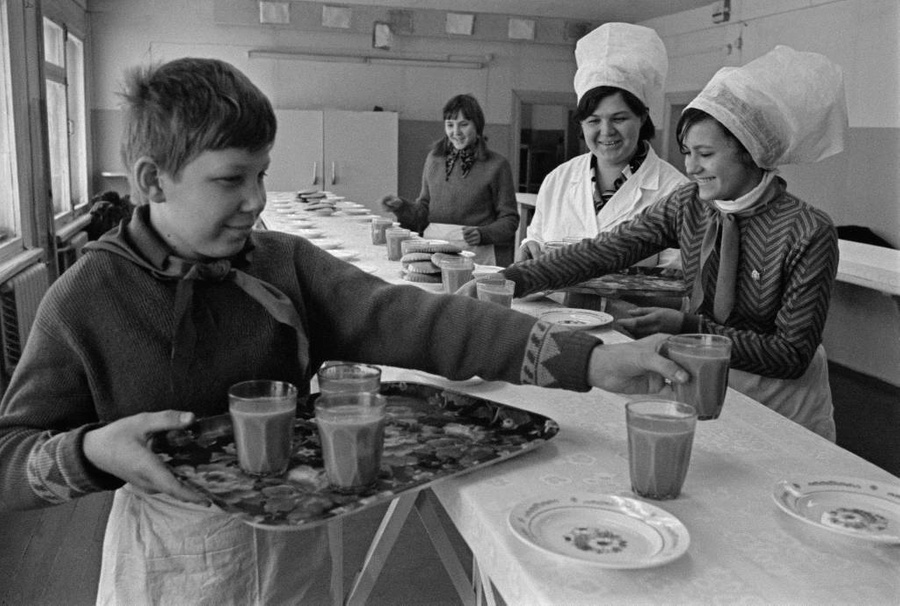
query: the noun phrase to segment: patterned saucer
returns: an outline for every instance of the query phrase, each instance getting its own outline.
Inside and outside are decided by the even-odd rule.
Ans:
[[[516,505],[509,515],[508,522],[515,535],[526,543],[553,556],[595,565],[604,568],[627,569],[655,567],[672,561],[687,552],[690,541],[687,529],[676,517],[658,507],[634,498],[600,494],[577,494],[557,497],[532,497]]]
[[[773,496],[775,502],[783,511],[804,522],[841,534],[879,543],[900,544],[900,485],[881,483],[859,478],[843,477],[818,477],[799,480],[782,480],[775,485]]]

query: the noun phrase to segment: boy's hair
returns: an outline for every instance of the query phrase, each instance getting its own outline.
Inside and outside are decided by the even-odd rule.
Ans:
[[[121,152],[122,159],[129,174],[135,161],[143,156],[151,157],[164,172],[177,176],[183,167],[203,152],[237,148],[254,152],[267,148],[275,141],[276,119],[270,101],[245,75],[233,66],[220,60],[200,58],[182,58],[165,63],[135,68],[126,74],[124,90],[121,94],[125,102],[125,118]]]

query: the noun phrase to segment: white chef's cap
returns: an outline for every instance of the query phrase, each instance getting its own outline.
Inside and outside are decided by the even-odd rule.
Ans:
[[[575,52],[577,69],[574,81],[574,87],[579,103],[585,94],[596,87],[609,86],[621,88],[633,94],[648,107],[656,124],[662,124],[664,87],[668,68],[668,60],[663,42],[653,29],[626,23],[605,23],[577,41]]]
[[[687,107],[702,110],[720,122],[744,145],[756,163],[762,168],[770,169],[785,164],[814,162],[843,151],[848,128],[847,108],[841,68],[821,54],[797,51],[789,47],[778,45],[771,51],[741,67],[720,69],[699,94]]]

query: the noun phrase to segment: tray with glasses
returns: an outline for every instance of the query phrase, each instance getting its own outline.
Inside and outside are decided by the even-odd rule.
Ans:
[[[151,446],[178,478],[200,491],[222,510],[235,514],[251,525],[276,530],[299,530],[390,500],[405,492],[419,490],[442,479],[485,467],[535,448],[553,438],[559,430],[557,423],[550,418],[476,396],[415,382],[384,382],[379,392],[387,398],[384,443],[380,473],[375,484],[356,493],[348,494],[332,490],[324,472],[319,436],[312,412],[317,394],[312,394],[298,410],[294,423],[292,456],[288,471],[281,477],[256,477],[246,474],[239,467],[230,417],[226,414],[201,419],[187,428],[154,435]]]

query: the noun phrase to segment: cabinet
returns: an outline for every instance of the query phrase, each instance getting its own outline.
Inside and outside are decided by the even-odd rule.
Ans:
[[[398,114],[394,112],[361,112],[338,110],[276,110],[278,130],[266,179],[266,188],[271,191],[290,191],[314,187],[332,192],[380,212],[375,203],[382,195],[398,192]]]

